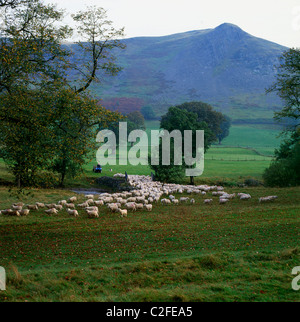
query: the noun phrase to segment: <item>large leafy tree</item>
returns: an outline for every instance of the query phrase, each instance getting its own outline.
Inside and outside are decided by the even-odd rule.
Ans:
[[[205,130],[204,145],[204,151],[206,151],[214,140],[214,135],[208,126],[206,122],[199,122],[197,115],[198,114],[176,106],[174,107],[170,107],[167,113],[162,117],[161,121],[160,128],[166,130],[170,133],[175,130],[180,131],[183,137],[185,129],[192,131],[192,148],[193,158],[196,154],[196,130]],[[170,159],[170,165],[162,165],[162,151],[163,137],[159,144],[159,165],[151,165],[151,167],[155,172],[156,178],[159,180],[169,182],[180,181],[184,176],[184,172],[187,167],[184,160],[183,155],[177,157],[182,157],[182,164],[178,165],[174,162],[179,149],[175,144],[174,140],[171,140],[170,151],[171,152]],[[182,146],[180,151],[184,151],[184,140],[182,140]],[[194,184],[194,178],[190,177],[191,184]]]
[[[112,23],[106,20],[103,9],[88,9],[86,13],[82,12],[74,16],[79,32],[82,37],[86,36],[85,42],[79,42],[85,62],[80,70],[82,77],[78,77],[78,83],[74,84],[72,72],[79,69],[71,51],[65,46],[60,45],[73,33],[70,28],[62,24],[63,11],[57,10],[54,5],[46,5],[40,0],[26,0],[17,2],[11,1],[2,1],[3,7],[1,18],[0,57],[0,114],[2,147],[1,153],[20,185],[34,184],[34,180],[38,171],[51,169],[61,174],[60,183],[63,184],[65,176],[69,173],[74,175],[81,169],[87,155],[92,147],[91,141],[94,137],[100,123],[105,124],[117,120],[120,115],[108,111],[102,107],[89,95],[87,91],[92,82],[96,80],[96,73],[101,70],[108,74],[115,75],[119,69],[109,54],[111,49],[123,47],[115,38],[123,32],[105,28]]]
[[[276,92],[283,101],[285,105],[281,111],[275,113],[274,117],[277,121],[282,120],[287,121],[292,120],[291,124],[282,133],[286,136],[279,149],[275,151],[275,158],[270,167],[266,169],[263,176],[266,184],[273,186],[279,186],[300,185],[300,169],[299,165],[300,153],[300,128],[299,124],[300,114],[300,50],[292,48],[284,53],[281,58],[281,62],[276,80],[273,85],[269,88],[267,92]]]
[[[288,129],[289,130],[293,131],[299,126],[300,110],[300,49],[296,49],[292,48],[287,51],[281,56],[280,61],[281,61],[275,83],[266,91],[269,92],[276,92],[281,99],[282,99],[284,103],[284,108],[280,111],[275,113],[274,117],[277,120],[291,119],[295,121],[295,125]]]

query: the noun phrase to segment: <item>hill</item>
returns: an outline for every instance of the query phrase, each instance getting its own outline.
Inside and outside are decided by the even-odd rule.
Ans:
[[[211,104],[238,122],[243,122],[250,119],[255,123],[264,123],[273,116],[273,112],[281,107],[281,101],[274,95],[266,96],[265,90],[272,83],[277,72],[278,58],[287,48],[272,42],[252,36],[235,25],[225,23],[214,29],[199,30],[160,37],[141,37],[124,39],[127,49],[117,54],[117,59],[124,70],[116,77],[106,78],[102,85],[94,84],[92,90],[99,97],[103,99],[103,105],[113,109],[114,105],[122,111],[122,104],[132,103],[133,109],[138,109],[145,105],[151,106],[158,116],[164,113],[169,106],[189,101],[199,100]],[[116,103],[111,105],[112,100]]]

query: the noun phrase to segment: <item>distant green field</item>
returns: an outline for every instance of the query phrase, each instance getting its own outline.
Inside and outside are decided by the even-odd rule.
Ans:
[[[248,126],[235,126],[230,129],[230,134],[221,145],[214,145],[210,148],[205,156],[205,166],[203,175],[197,179],[201,181],[214,178],[233,179],[237,181],[242,181],[246,178],[250,177],[261,179],[263,171],[268,167],[272,159],[275,147],[278,147],[280,140],[277,136],[280,131],[272,129],[265,129]],[[72,186],[77,187],[82,186],[87,188],[93,184],[93,179],[103,176],[112,176],[116,173],[124,173],[142,175],[150,175],[151,171],[150,167],[142,165],[133,165],[129,164],[125,166],[117,165],[110,166],[110,165],[103,166],[103,174],[94,174],[92,170],[96,162],[96,151],[84,167],[85,171],[81,178],[75,180],[67,179],[67,186]],[[9,174],[3,161],[0,161],[0,179],[3,181],[12,181],[13,177]],[[150,131],[159,129],[159,121],[147,121],[146,123],[148,136],[150,136]],[[117,162],[119,156],[117,154]]]

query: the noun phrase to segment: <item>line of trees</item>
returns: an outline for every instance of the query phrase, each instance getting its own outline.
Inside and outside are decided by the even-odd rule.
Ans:
[[[92,82],[101,82],[101,77],[116,75],[121,69],[116,62],[113,51],[125,48],[119,39],[123,36],[124,30],[114,28],[103,8],[91,7],[72,16],[77,26],[73,29],[63,23],[64,11],[60,10],[54,5],[45,5],[42,0],[0,0],[0,139],[1,145],[0,154],[15,177],[18,187],[52,183],[59,177],[59,184],[63,185],[67,175],[74,177],[81,173],[87,157],[93,149],[97,130],[119,120],[122,115],[110,111],[101,106],[88,90]],[[80,61],[74,59],[74,53],[66,46],[62,46],[63,42],[70,38],[76,31],[81,40],[77,42],[78,51],[76,56],[80,57]]]

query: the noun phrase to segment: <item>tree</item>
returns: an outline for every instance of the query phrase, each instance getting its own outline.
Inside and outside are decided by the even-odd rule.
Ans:
[[[205,132],[204,148],[205,153],[213,141],[214,136],[213,134],[205,122],[199,122],[198,119],[197,114],[184,109],[177,106],[174,107],[170,107],[167,113],[162,117],[161,121],[160,128],[166,130],[170,133],[175,130],[181,131],[183,137],[184,130],[188,130],[192,131],[193,142],[192,145],[193,157],[196,153],[196,130],[204,130]],[[187,167],[184,160],[183,156],[177,156],[182,158],[182,165],[176,165],[174,162],[176,154],[178,151],[173,140],[171,142],[171,148],[170,165],[162,165],[162,139],[160,140],[159,149],[160,152],[159,157],[159,165],[151,165],[151,168],[155,171],[155,175],[158,180],[164,180],[168,182],[173,182],[175,178],[177,181],[184,176],[184,171]],[[182,140],[182,151],[184,151],[184,140]],[[194,178],[190,177],[191,184],[195,183],[194,182]],[[176,178],[174,177],[174,173],[176,173]]]
[[[275,119],[279,121],[286,118],[296,121],[296,124],[289,129],[292,131],[299,126],[300,108],[300,49],[296,49],[292,48],[285,52],[283,54],[280,58],[281,63],[280,64],[276,80],[272,86],[267,90],[267,93],[276,92],[283,101],[284,102],[284,106],[282,110],[274,114]]]
[[[300,111],[300,49],[291,49],[282,54],[281,61],[275,83],[266,92],[276,92],[283,101],[284,105],[283,109],[279,112],[275,112],[274,117],[277,121],[285,119],[292,120],[291,125],[284,130],[282,134],[286,137],[278,150],[275,150],[275,158],[270,167],[265,170],[263,177],[266,184],[272,186],[279,186],[300,185],[300,129],[299,125]]]
[[[224,119],[220,126],[221,128],[221,132],[218,134],[217,135],[218,140],[220,145],[221,143],[229,134],[230,129],[231,125],[231,118],[225,115],[224,114]]]
[[[89,6],[86,11],[82,11],[72,16],[74,21],[78,23],[77,28],[77,32],[81,39],[77,43],[81,51],[81,57],[88,57],[87,60],[82,59],[73,65],[77,70],[81,76],[81,83],[78,89],[75,86],[75,91],[79,93],[86,90],[90,86],[93,81],[100,82],[103,75],[117,75],[121,69],[116,63],[116,58],[113,53],[117,49],[124,49],[125,45],[119,40],[124,34],[124,28],[117,30],[112,25],[112,21],[107,19],[107,13],[103,8],[99,8],[94,6]],[[81,66],[78,68],[75,66]]]
[[[152,107],[150,106],[144,106],[141,108],[141,112],[146,120],[155,120],[156,118],[156,116],[154,112]]]
[[[141,129],[139,130],[144,130],[146,129],[144,116],[143,116],[141,112],[137,111],[136,111],[129,113],[127,116],[127,120],[132,123],[133,123],[133,129],[131,130]]]
[[[212,106],[206,103],[200,102],[194,101],[196,102],[190,102],[184,103],[178,106],[177,107],[181,109],[186,109],[187,111],[195,113],[197,116],[197,121],[200,122],[205,122],[210,130],[211,130],[212,135],[210,137],[210,142],[212,143],[217,140],[217,136],[221,133],[222,133],[221,124],[223,123],[224,119],[224,115],[220,112],[215,111]]]
[[[4,13],[0,41],[0,134],[2,141],[1,154],[15,176],[19,185],[32,185],[36,183],[37,173],[51,170],[60,174],[60,183],[63,184],[65,177],[68,173],[74,175],[80,171],[92,146],[92,141],[101,122],[103,126],[119,119],[119,114],[110,112],[98,104],[87,92],[88,87],[96,78],[96,72],[101,70],[108,74],[115,75],[120,69],[116,65],[110,51],[116,48],[124,48],[118,41],[113,39],[121,33],[105,27],[112,23],[106,20],[102,8],[79,13],[74,19],[78,24],[78,29],[82,37],[86,35],[88,42],[79,42],[86,60],[83,69],[84,76],[79,79],[79,88],[74,87],[74,81],[67,75],[74,69],[79,70],[72,59],[72,53],[60,44],[73,32],[70,28],[60,25],[63,15],[63,11],[58,11],[54,5],[44,5],[41,0],[18,1],[18,6],[11,5]],[[102,36],[103,41],[99,40]]]

